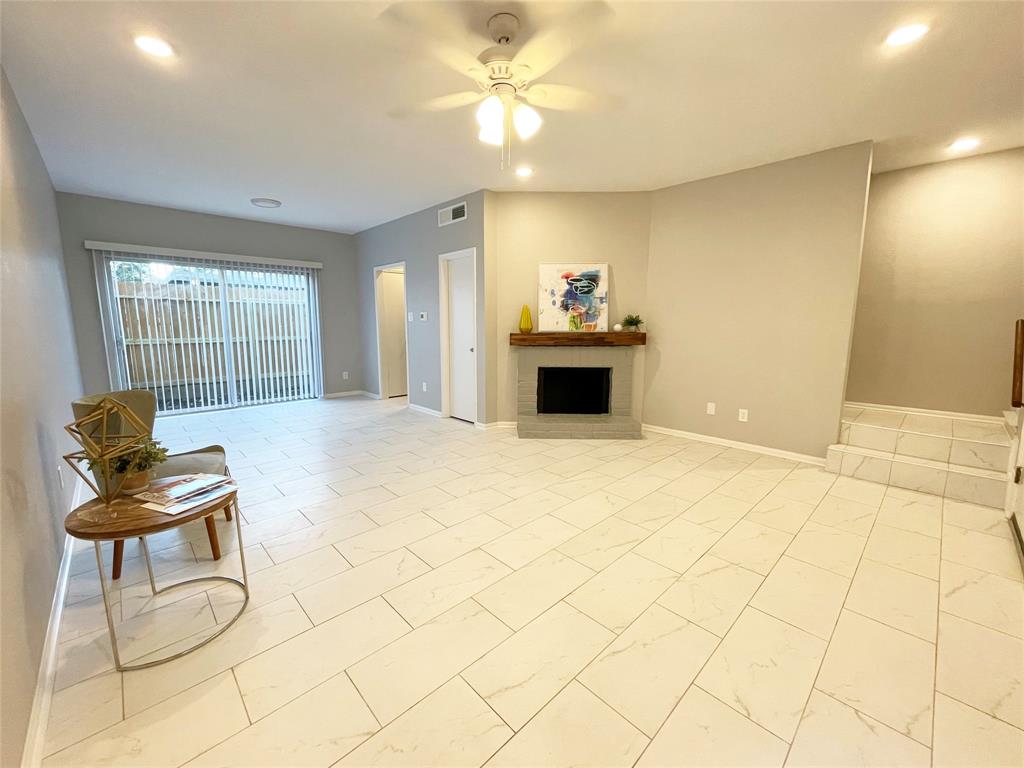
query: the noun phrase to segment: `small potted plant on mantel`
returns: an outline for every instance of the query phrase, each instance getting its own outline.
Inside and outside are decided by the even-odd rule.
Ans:
[[[151,478],[151,470],[155,465],[165,462],[168,456],[168,450],[160,445],[159,441],[149,438],[142,446],[138,452],[109,460],[112,466],[112,479],[115,489],[120,480],[120,476],[125,475],[124,482],[121,488],[121,492],[126,495],[134,495],[148,489]],[[95,470],[99,465],[99,460],[89,460],[89,470]]]
[[[622,325],[624,330],[627,331],[634,332],[639,331],[640,327],[643,323],[642,318],[636,314],[628,314],[623,318]]]

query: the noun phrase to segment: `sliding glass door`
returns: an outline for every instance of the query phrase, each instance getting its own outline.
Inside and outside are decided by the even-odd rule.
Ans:
[[[159,414],[267,403],[318,397],[322,394],[317,268],[302,266],[94,251],[112,383],[122,389],[148,389],[156,394]]]

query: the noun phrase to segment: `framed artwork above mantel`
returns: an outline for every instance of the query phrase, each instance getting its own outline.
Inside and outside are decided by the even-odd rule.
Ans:
[[[551,263],[539,265],[538,326],[539,332],[561,332],[580,333],[608,331],[609,295],[609,272],[607,263]]]

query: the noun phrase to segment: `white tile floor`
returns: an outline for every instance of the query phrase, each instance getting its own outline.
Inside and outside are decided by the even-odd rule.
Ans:
[[[401,403],[351,398],[161,419],[156,432],[173,450],[223,443],[239,484],[253,599],[242,620],[210,645],[168,665],[122,675],[113,671],[92,551],[84,547],[74,556],[47,742],[46,765],[287,766],[372,765],[461,766],[891,766],[1019,766],[1024,764],[1024,583],[1009,532],[994,510],[825,473],[818,467],[656,434],[639,441],[519,441],[510,430],[489,431],[408,411]],[[138,548],[130,542],[115,609],[127,661],[191,644],[231,616],[240,598],[231,587],[150,597]],[[232,526],[220,521],[224,559],[211,562],[202,524],[151,538],[159,579],[238,571]]]

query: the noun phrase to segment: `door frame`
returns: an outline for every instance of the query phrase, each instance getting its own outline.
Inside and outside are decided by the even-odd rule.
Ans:
[[[405,260],[373,267],[374,307],[376,330],[378,382],[378,399],[385,400],[389,399],[390,394],[386,389],[383,373],[383,360],[381,339],[380,284],[380,274],[390,271],[402,267],[404,304],[403,320],[405,324],[406,338],[406,360],[407,398],[410,392],[409,383],[409,324],[407,319],[408,313],[408,277]]]
[[[439,323],[441,374],[441,417],[451,417],[450,372],[451,357],[450,350],[449,311],[449,266],[451,261],[462,258],[470,257],[473,273],[473,333],[475,354],[479,356],[479,333],[477,309],[477,284],[476,247],[471,247],[441,254],[438,257],[439,281]],[[478,423],[479,406],[478,367],[475,363],[473,370],[476,410],[473,423]]]

